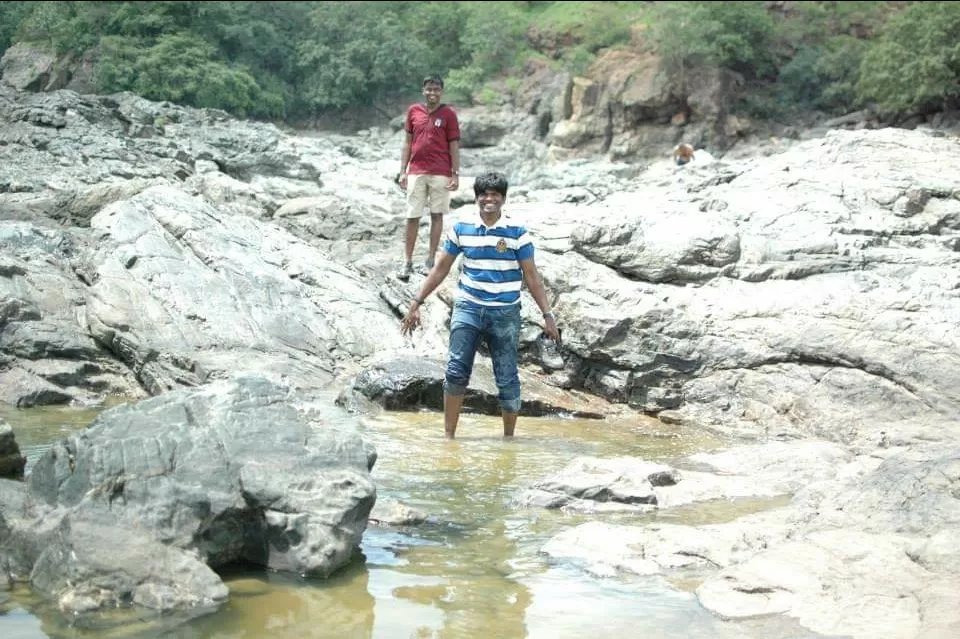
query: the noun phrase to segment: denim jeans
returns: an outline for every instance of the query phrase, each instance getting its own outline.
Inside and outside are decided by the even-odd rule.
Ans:
[[[464,395],[469,382],[477,349],[482,340],[486,340],[491,357],[500,405],[503,412],[519,413],[521,405],[517,360],[520,325],[520,304],[503,307],[488,307],[464,300],[457,300],[454,306],[450,324],[449,354],[443,391],[452,395]]]

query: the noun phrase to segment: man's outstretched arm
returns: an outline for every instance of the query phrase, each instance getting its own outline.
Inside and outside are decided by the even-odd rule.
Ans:
[[[418,294],[410,303],[408,312],[401,322],[401,333],[405,335],[411,333],[420,323],[419,309],[426,299],[445,279],[456,259],[456,255],[442,250],[441,255],[427,276]]]
[[[427,276],[416,299],[421,305],[429,295],[442,283],[449,273],[456,259],[456,256],[446,251],[441,251],[441,255]]]

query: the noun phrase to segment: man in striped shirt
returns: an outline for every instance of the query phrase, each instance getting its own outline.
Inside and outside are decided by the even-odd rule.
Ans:
[[[486,340],[490,352],[500,403],[505,437],[513,436],[521,403],[517,359],[520,325],[520,291],[524,282],[543,314],[545,335],[558,342],[560,337],[555,318],[548,304],[545,290],[534,260],[534,246],[525,228],[512,222],[502,211],[508,188],[508,181],[502,173],[490,172],[477,177],[473,183],[479,209],[478,214],[456,223],[449,229],[440,257],[428,275],[402,323],[402,332],[407,335],[420,324],[419,309],[426,299],[445,278],[459,255],[464,255],[450,326],[449,353],[444,384],[444,424],[446,438],[454,439],[465,394],[471,375],[476,352],[481,340]]]

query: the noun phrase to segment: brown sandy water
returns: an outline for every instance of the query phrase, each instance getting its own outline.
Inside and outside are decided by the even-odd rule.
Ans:
[[[441,418],[437,413],[385,413],[362,421],[363,434],[377,447],[379,458],[373,473],[381,497],[395,498],[430,515],[428,524],[400,529],[370,526],[354,562],[326,582],[258,571],[224,575],[232,596],[220,610],[187,621],[170,614],[159,618],[143,612],[121,611],[95,619],[69,619],[21,587],[0,608],[0,635],[3,639],[151,637],[202,639],[307,638],[420,638],[621,637],[810,637],[778,622],[750,633],[747,626],[728,626],[700,608],[692,591],[696,583],[673,583],[657,578],[596,579],[567,566],[551,564],[538,550],[550,537],[589,518],[560,512],[508,507],[510,495],[535,480],[557,471],[577,456],[634,456],[660,461],[721,446],[722,442],[639,416],[603,420],[521,419],[515,440],[503,440],[498,419],[465,414],[455,441],[443,440]],[[0,413],[12,427],[31,464],[51,442],[87,425],[97,410],[46,409]],[[604,520],[638,524],[655,518],[689,524],[718,523],[780,504],[767,499],[713,502],[649,515],[604,516]]]

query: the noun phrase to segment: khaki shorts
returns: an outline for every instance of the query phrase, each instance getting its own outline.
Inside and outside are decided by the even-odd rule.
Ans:
[[[449,213],[451,193],[447,188],[449,177],[437,175],[408,175],[407,196],[408,207],[407,212],[407,219],[417,219],[422,217],[425,206],[429,207],[430,212],[435,215]]]

